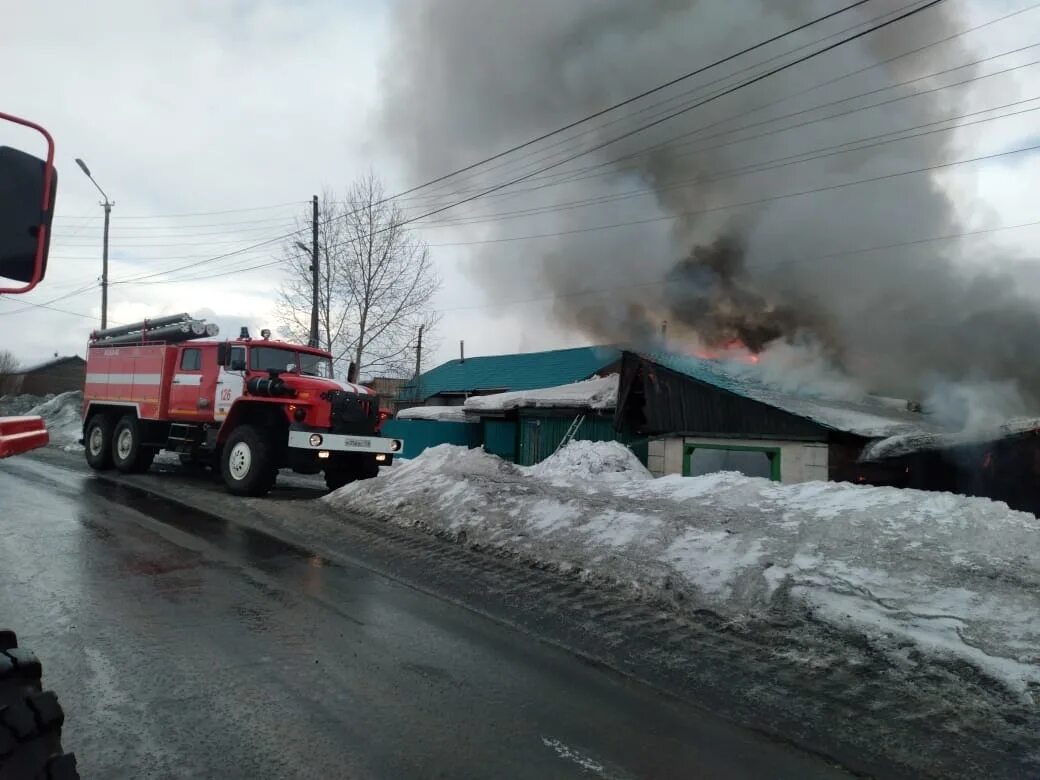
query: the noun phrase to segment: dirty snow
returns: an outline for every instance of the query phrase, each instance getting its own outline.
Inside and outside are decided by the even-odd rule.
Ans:
[[[458,422],[477,422],[477,420],[467,417],[462,406],[418,406],[401,410],[396,414],[397,419],[410,419]]]
[[[0,416],[39,416],[43,418],[50,437],[50,446],[56,447],[69,451],[77,451],[83,448],[78,442],[82,435],[81,411],[83,399],[82,391],[70,391],[58,395],[36,396],[27,394],[0,398]]]
[[[475,412],[486,411],[504,411],[523,407],[546,408],[569,408],[599,410],[612,409],[616,406],[619,380],[617,374],[605,377],[595,377],[589,380],[548,388],[507,392],[473,397],[466,400],[464,409]]]
[[[12,394],[0,397],[0,416],[22,416],[28,414],[29,410],[55,397],[53,393],[41,396],[29,394]]]
[[[525,469],[478,450],[441,444],[375,479],[349,485],[323,499],[342,512],[375,515],[388,521],[448,534],[463,542],[506,549],[526,560],[540,561],[676,609],[708,609],[728,619],[811,619],[870,640],[880,651],[906,665],[910,647],[927,658],[964,660],[1023,697],[1040,688],[1040,529],[1035,518],[987,499],[878,487],[816,482],[788,486],[735,473],[654,479],[620,443],[573,442],[550,459]]]

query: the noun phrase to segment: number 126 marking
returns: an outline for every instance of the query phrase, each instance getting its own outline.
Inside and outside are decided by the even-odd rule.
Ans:
[[[229,388],[225,388],[221,390],[220,399],[222,401],[227,401],[231,400],[232,394],[232,390]]]

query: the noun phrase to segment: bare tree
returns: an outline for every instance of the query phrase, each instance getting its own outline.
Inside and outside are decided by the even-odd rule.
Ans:
[[[383,188],[377,177],[370,173],[353,184],[342,202],[325,192],[319,226],[320,275],[319,280],[319,345],[331,352],[341,373],[345,362],[355,363],[355,376],[381,374],[406,376],[413,365],[419,326],[424,325],[424,341],[437,320],[429,305],[440,283],[434,270],[426,244],[414,236],[404,223],[406,218],[395,202],[386,201]],[[309,333],[311,290],[310,256],[293,240],[285,249],[288,278],[282,286],[277,311],[284,333],[298,340],[306,340]],[[301,229],[310,227],[309,219],[300,223]]]
[[[16,388],[16,375],[18,368],[18,361],[10,351],[0,350],[0,396],[15,392]]]

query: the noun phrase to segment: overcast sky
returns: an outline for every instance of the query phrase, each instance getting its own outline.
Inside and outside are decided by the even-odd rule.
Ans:
[[[0,345],[27,362],[55,354],[83,353],[88,332],[98,325],[102,212],[98,194],[73,161],[81,156],[115,204],[112,214],[109,319],[116,324],[185,310],[211,318],[229,335],[241,325],[275,327],[272,303],[279,279],[278,267],[253,268],[278,258],[278,245],[270,244],[221,260],[203,261],[289,232],[313,193],[340,188],[370,169],[382,176],[391,192],[415,183],[401,155],[387,141],[380,120],[387,68],[392,68],[389,4],[370,0],[99,0],[91,3],[51,2],[18,3],[8,0],[0,29],[0,109],[44,124],[57,140],[59,190],[48,280],[29,296],[0,300]],[[467,354],[489,354],[585,344],[582,336],[550,325],[541,303],[524,303],[484,291],[467,274],[468,247],[450,244],[472,240],[474,232],[441,228],[423,231],[445,285],[434,303],[443,313],[437,352],[426,359],[427,367],[457,354],[459,339],[466,340]],[[1033,219],[1037,166],[1027,158],[948,178],[951,186],[973,198],[969,216],[983,205],[1009,214],[1008,223]],[[0,142],[33,151],[40,148],[28,134],[2,127]],[[1025,2],[955,0],[982,16],[998,7],[1021,7]],[[130,284],[127,279],[185,265],[186,284],[161,275]],[[531,253],[552,253],[551,240],[531,243]],[[27,301],[73,312],[29,307]],[[1040,30],[1037,17],[1029,17],[1029,29]],[[1007,131],[1009,143],[1024,130]],[[1031,245],[1035,232],[1020,240]]]

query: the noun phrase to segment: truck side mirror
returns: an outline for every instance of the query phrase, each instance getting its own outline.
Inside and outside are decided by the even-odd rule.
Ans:
[[[41,133],[47,142],[48,151],[46,161],[7,146],[0,146],[0,276],[24,284],[20,287],[0,289],[0,293],[17,293],[29,291],[45,277],[57,182],[57,176],[53,165],[54,143],[45,129],[31,122],[0,112],[0,119],[31,128]]]
[[[217,351],[217,360],[218,366],[224,367],[227,363],[227,342],[218,344]]]

